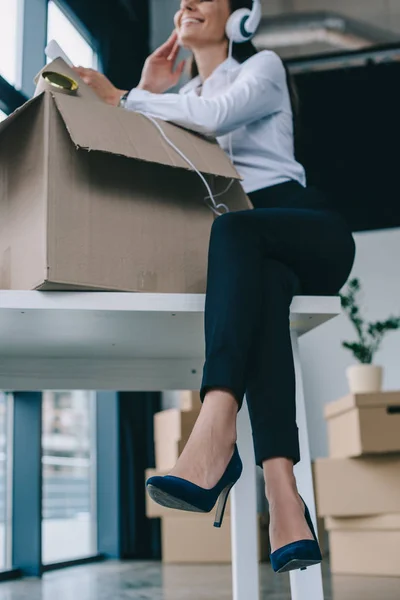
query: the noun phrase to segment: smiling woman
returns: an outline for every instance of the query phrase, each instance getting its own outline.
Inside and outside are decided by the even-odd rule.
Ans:
[[[209,511],[220,497],[216,526],[221,525],[226,500],[230,489],[241,475],[241,462],[236,447],[236,418],[245,394],[252,423],[256,462],[263,467],[271,521],[271,559],[274,570],[281,572],[313,565],[321,562],[321,555],[307,509],[297,491],[293,468],[300,459],[299,439],[296,421],[296,386],[289,325],[290,306],[294,295],[335,295],[346,281],[354,260],[354,241],[346,223],[330,208],[318,190],[307,188],[304,168],[294,156],[292,109],[284,65],[275,52],[267,50],[240,58],[235,51],[229,56],[230,41],[237,39],[248,43],[256,29],[250,28],[250,18],[257,23],[261,10],[259,0],[182,0],[171,37],[146,60],[139,85],[124,96],[124,107],[216,138],[220,145],[233,160],[255,209],[222,214],[214,222],[210,233],[205,314],[206,357],[200,391],[203,406],[192,434],[176,465],[168,476],[148,480],[148,492],[158,504],[200,512]],[[184,63],[175,64],[181,45],[192,51],[199,72],[178,93],[164,93],[178,82]],[[81,74],[92,88],[107,102],[118,105],[121,92],[101,75],[84,69]],[[230,26],[231,22],[239,24],[235,33]],[[229,207],[229,187],[224,192]],[[232,15],[234,9],[241,9],[240,14]]]
[[[189,47],[193,50],[196,47],[201,47],[220,44],[225,39],[225,27],[228,19],[231,13],[230,3],[225,0],[223,1],[192,2],[186,1],[181,3],[181,7],[175,16],[174,22],[179,38],[180,44],[185,47]]]

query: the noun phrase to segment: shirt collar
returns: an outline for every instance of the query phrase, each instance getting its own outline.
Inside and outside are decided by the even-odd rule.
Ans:
[[[206,83],[210,82],[216,77],[225,72],[230,68],[236,67],[239,63],[233,57],[229,57],[219,65],[216,68],[212,73],[206,80]],[[198,74],[197,76],[193,78],[186,84],[180,89],[180,93],[186,94],[191,92],[195,90],[203,84],[201,78]]]

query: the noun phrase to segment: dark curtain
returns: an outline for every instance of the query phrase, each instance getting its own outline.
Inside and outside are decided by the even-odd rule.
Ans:
[[[301,74],[295,77],[300,99],[299,134],[297,142],[297,156],[306,167],[309,183],[317,185],[327,193],[331,202],[348,220],[354,231],[368,230],[400,226],[400,189],[398,173],[398,151],[400,136],[400,63],[371,64],[361,67]]]
[[[155,466],[153,425],[154,414],[161,410],[161,393],[151,392],[121,392],[119,396],[120,442],[120,478],[121,518],[120,529],[121,550],[120,555],[122,559],[154,560],[161,557],[160,523],[158,519],[148,519],[145,514],[145,470]]]

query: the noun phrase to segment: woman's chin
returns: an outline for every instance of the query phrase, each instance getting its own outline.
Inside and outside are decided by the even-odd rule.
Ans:
[[[179,43],[179,45],[183,48],[191,50],[193,40],[193,36],[187,34],[185,35],[180,35],[178,39]]]
[[[180,46],[184,48],[189,50],[193,50],[194,48],[204,46],[204,40],[198,35],[194,34],[194,32],[182,32],[179,36],[179,42]]]

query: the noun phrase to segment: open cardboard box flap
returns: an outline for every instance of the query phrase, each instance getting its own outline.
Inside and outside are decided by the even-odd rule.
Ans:
[[[111,106],[103,102],[87,84],[60,57],[43,68],[34,80],[37,85],[36,95],[40,96],[43,91],[40,84],[41,75],[49,71],[60,73],[74,79],[79,85],[78,90],[73,94],[60,93],[47,87],[46,91],[51,94],[75,146],[90,151],[98,151],[188,170],[194,170],[163,138],[154,123],[139,113]],[[240,179],[240,176],[225,153],[221,150],[216,140],[207,138],[167,122],[156,119],[165,134],[201,173],[214,175],[231,179]]]
[[[74,144],[78,147],[91,151],[95,150],[174,167],[192,170],[188,163],[164,140],[156,126],[143,115],[130,111],[113,107],[103,103],[93,102],[62,94],[54,94],[54,100]],[[212,174],[231,179],[239,179],[239,175],[226,155],[222,153],[216,141],[206,139],[166,122],[158,121],[167,136],[188,158],[201,173]]]

